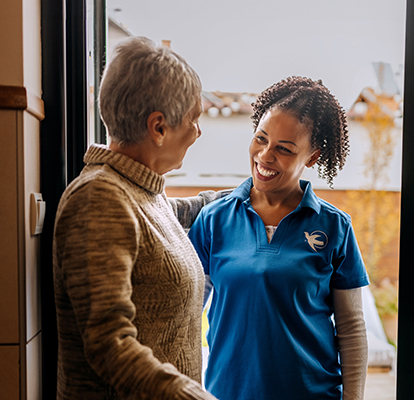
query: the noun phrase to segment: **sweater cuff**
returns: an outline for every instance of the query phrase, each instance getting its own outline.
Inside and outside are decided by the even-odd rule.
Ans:
[[[175,400],[218,400],[213,395],[203,390],[201,386],[197,383],[193,381],[189,381],[185,386],[181,388],[180,392],[175,396]]]

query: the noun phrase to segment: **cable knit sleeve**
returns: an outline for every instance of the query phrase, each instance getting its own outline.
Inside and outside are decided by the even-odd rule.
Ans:
[[[184,229],[189,229],[192,225],[196,218],[198,214],[203,207],[211,202],[226,196],[231,193],[233,189],[225,189],[220,191],[216,191],[210,190],[201,192],[196,196],[189,197],[185,198],[167,198],[172,208],[175,215]]]
[[[59,269],[55,272],[61,280],[73,308],[83,343],[84,352],[88,362],[96,373],[109,384],[125,399],[206,399],[211,400],[215,398],[203,391],[200,385],[181,373],[171,364],[161,363],[153,354],[152,350],[137,341],[137,330],[133,323],[135,308],[131,298],[132,291],[131,274],[139,254],[140,225],[135,216],[132,203],[125,192],[117,186],[94,180],[72,194],[61,211],[55,232],[57,254]],[[70,358],[71,350],[63,343],[62,348]]]

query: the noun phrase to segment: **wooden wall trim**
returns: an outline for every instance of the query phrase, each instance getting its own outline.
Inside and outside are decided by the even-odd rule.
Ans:
[[[24,110],[36,118],[40,121],[45,118],[44,111],[44,104],[43,100],[34,94],[24,87],[18,86],[12,86],[0,85],[0,109],[5,109]]]

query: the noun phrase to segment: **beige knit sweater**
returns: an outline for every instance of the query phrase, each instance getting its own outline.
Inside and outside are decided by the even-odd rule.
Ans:
[[[201,319],[204,284],[203,270],[195,251],[173,212],[186,214],[187,221],[193,219],[205,199],[178,201],[171,207],[164,193],[164,178],[126,156],[110,151],[106,147],[93,145],[85,155],[86,166],[79,177],[71,183],[61,198],[56,218],[54,240],[54,279],[58,326],[59,353],[58,366],[58,399],[216,399],[211,395],[203,391],[200,385],[202,364],[201,351]],[[195,214],[189,220],[188,213]]]

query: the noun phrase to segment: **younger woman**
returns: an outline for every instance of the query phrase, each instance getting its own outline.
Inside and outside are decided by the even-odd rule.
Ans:
[[[205,207],[199,215],[190,232],[190,237],[202,261],[206,276],[211,280],[214,295],[208,316],[210,325],[208,336],[210,354],[205,380],[206,388],[218,398],[229,400],[329,400],[363,400],[367,363],[367,344],[360,288],[369,282],[349,216],[315,195],[310,183],[300,179],[304,169],[317,165],[319,176],[326,179],[329,185],[344,164],[349,148],[345,112],[322,82],[300,77],[293,77],[273,85],[261,94],[254,105],[254,136],[249,148],[252,177],[240,185],[232,194]]]

